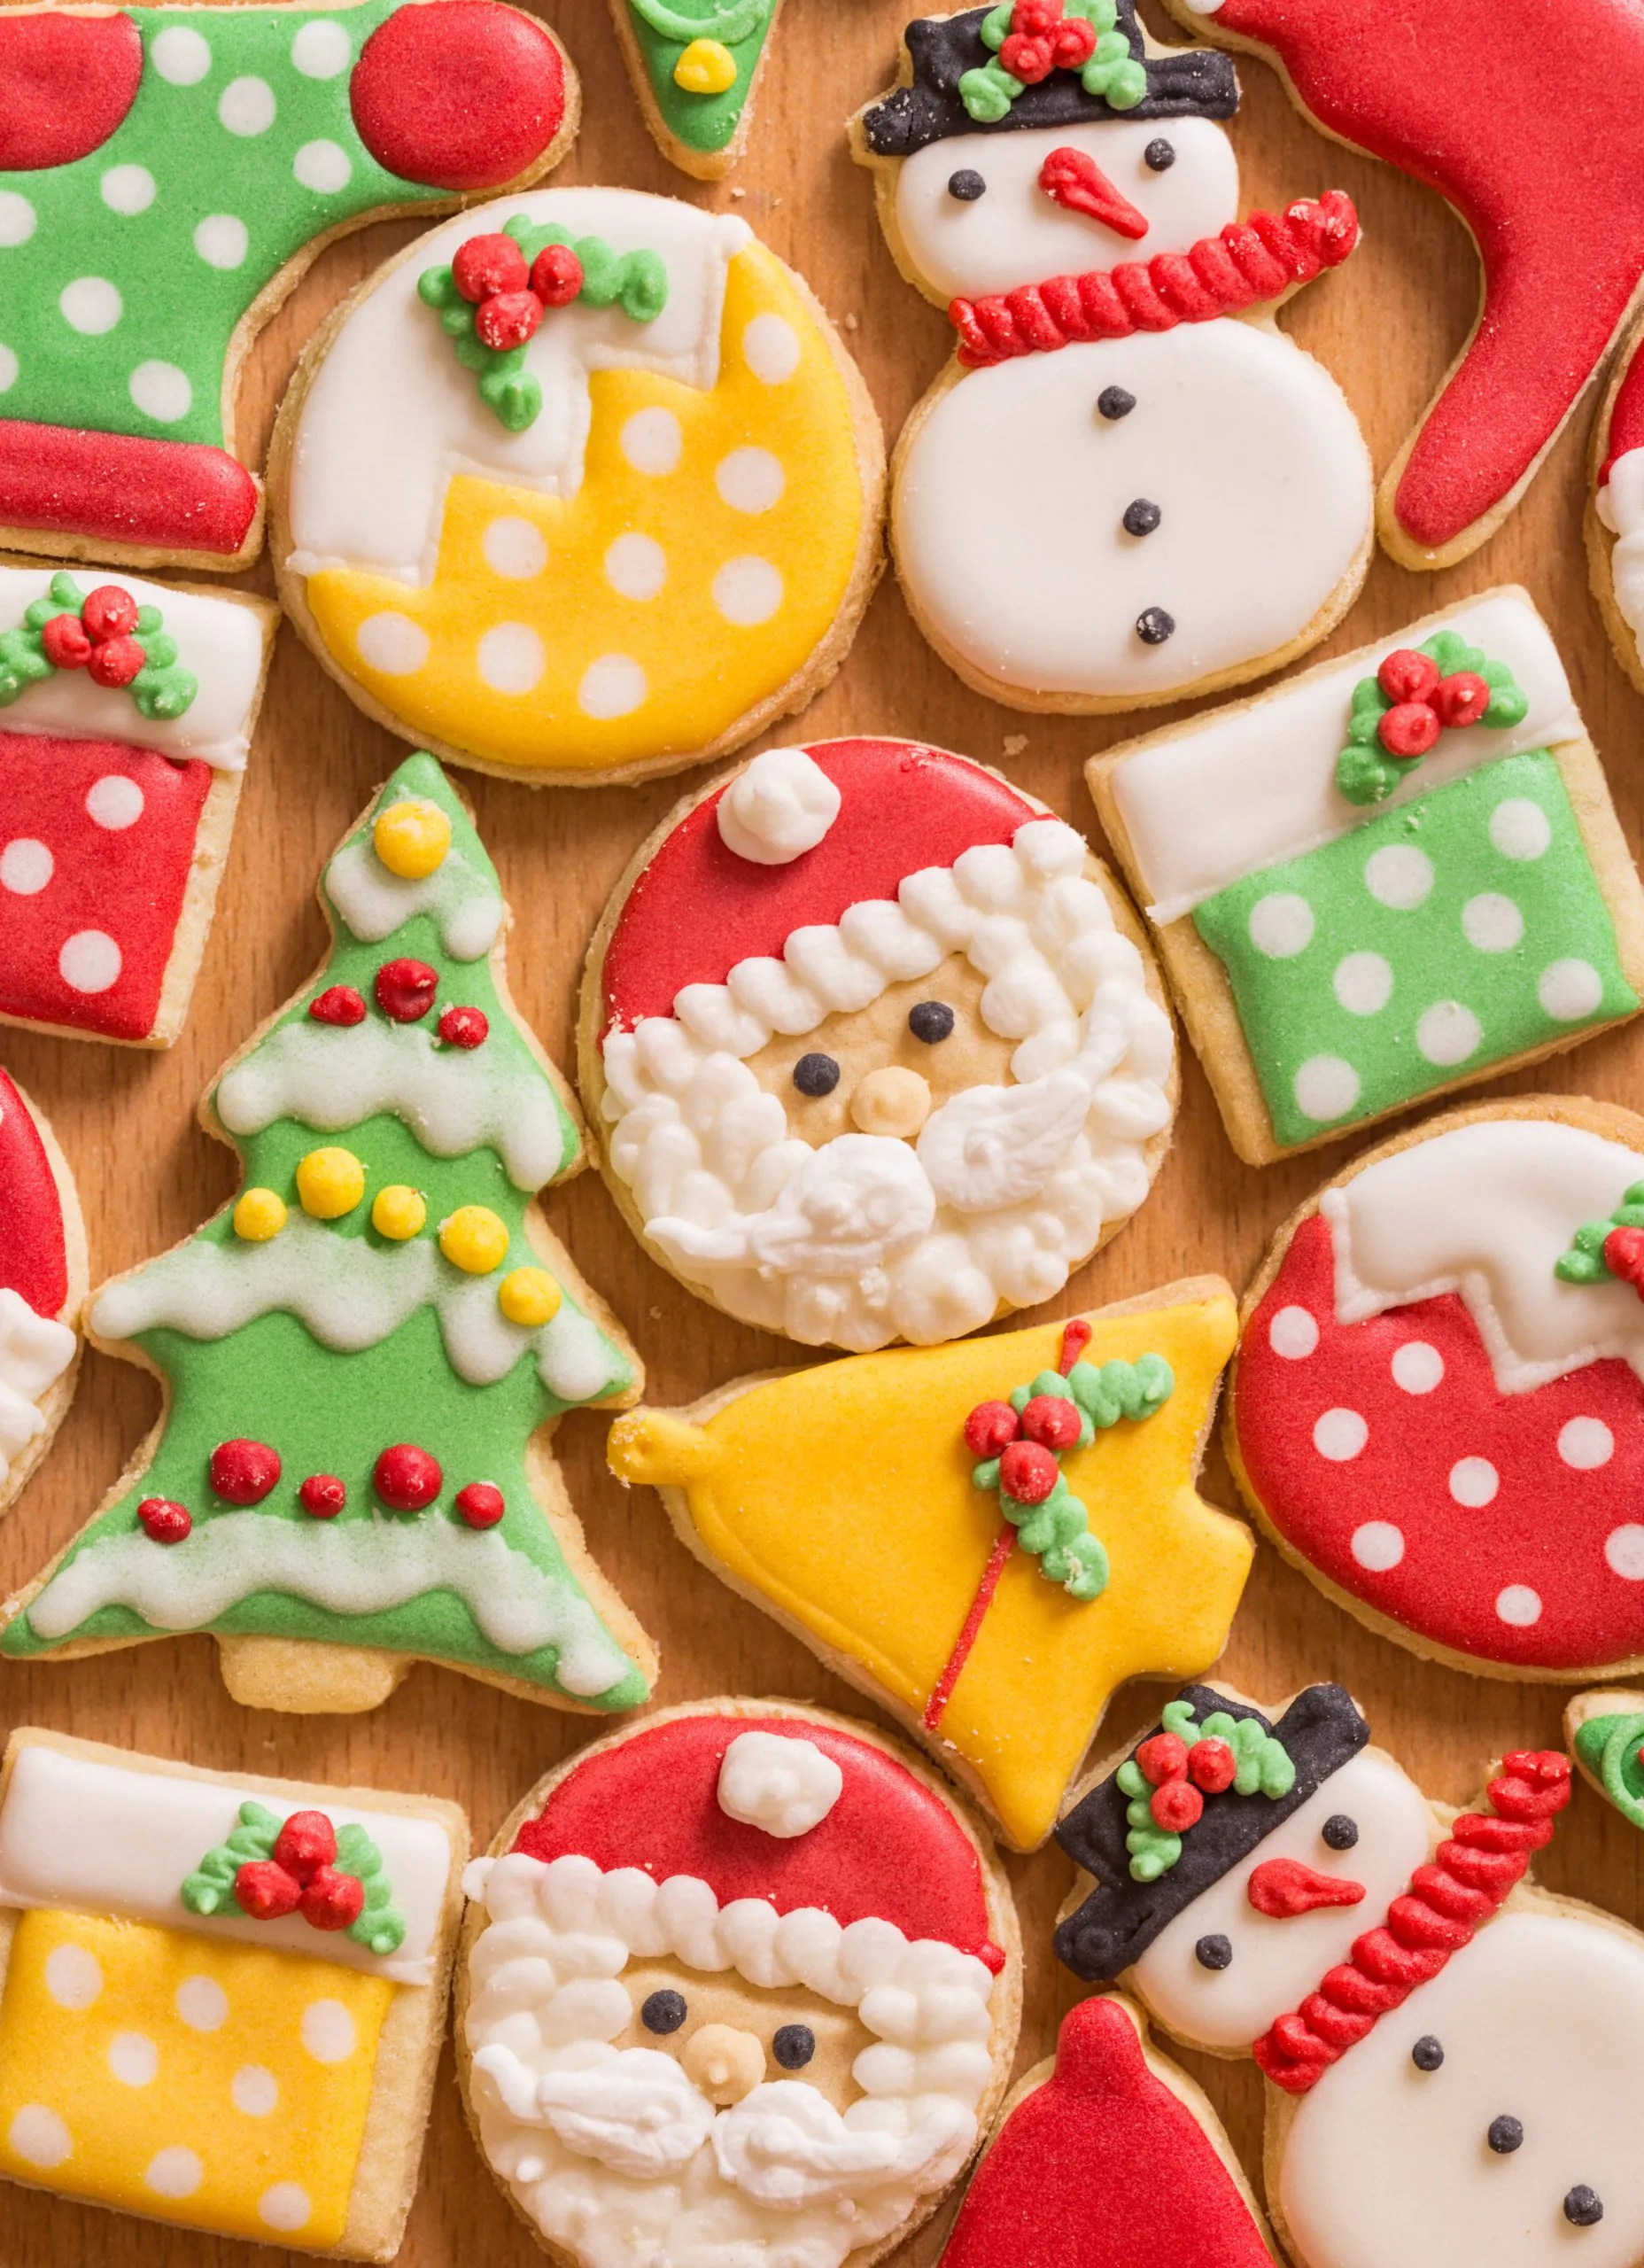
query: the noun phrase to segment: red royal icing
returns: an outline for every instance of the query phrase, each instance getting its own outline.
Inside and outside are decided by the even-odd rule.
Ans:
[[[7,10],[0,14],[0,173],[55,167],[86,157],[106,141],[122,121],[135,99],[143,68],[142,39],[130,16],[112,13],[102,17]]]
[[[513,1848],[544,1861],[571,1853],[591,1859],[603,1871],[639,1867],[659,1881],[684,1874],[708,1881],[721,1907],[743,1897],[768,1899],[782,1913],[819,1907],[844,1925],[871,1915],[892,1922],[910,1939],[937,1938],[979,1956],[996,1971],[1004,1957],[990,1940],[986,1900],[977,1852],[946,1804],[893,1757],[853,1736],[810,1720],[691,1715],[640,1731],[578,1767],[554,1792],[543,1812],[522,1828]],[[753,1729],[809,1740],[841,1767],[845,1785],[831,1810],[815,1827],[796,1837],[780,1839],[723,1813],[717,1794],[719,1767],[733,1739]]]
[[[1644,351],[1634,350],[1612,406],[1606,441],[1607,453],[1599,478],[1599,486],[1602,488],[1617,459],[1634,448],[1644,446]]]
[[[1229,2170],[1190,2109],[1149,2069],[1136,2028],[1117,2001],[1101,1996],[1076,2005],[1062,2021],[1053,2076],[1019,2102],[979,2164],[942,2256],[942,2268],[1272,2268],[1271,2256]]]
[[[1486,280],[1484,315],[1463,361],[1424,421],[1396,491],[1395,517],[1413,542],[1431,549],[1446,545],[1489,513],[1525,478],[1597,368],[1644,272],[1644,169],[1638,162],[1639,119],[1644,113],[1644,12],[1633,0],[1573,0],[1552,20],[1542,0],[1392,0],[1368,8],[1359,0],[1224,0],[1214,26],[1276,51],[1299,103],[1331,134],[1389,162],[1442,194],[1462,216],[1479,248]]]
[[[223,450],[209,446],[110,434],[0,418],[0,523],[171,552],[232,555],[242,549],[256,519],[260,498],[253,477]]]
[[[748,956],[780,956],[788,934],[803,925],[834,925],[849,905],[869,898],[894,898],[903,878],[924,866],[947,867],[975,843],[1008,843],[1021,825],[1043,815],[1001,780],[963,758],[908,741],[849,740],[810,747],[807,752],[842,793],[841,812],[818,845],[783,865],[760,866],[735,856],[721,839],[716,817],[720,790],[694,807],[660,846],[630,891],[608,946],[603,970],[607,1019],[628,1026],[645,1015],[671,1015],[676,993],[688,983],[722,983],[731,967]]]
[[[40,1133],[19,1091],[4,1071],[0,1069],[0,1288],[12,1289],[41,1315],[56,1317],[68,1297],[68,1270],[62,1210],[55,1179]],[[0,961],[4,960],[4,930],[0,928]]]
[[[1644,1651],[1644,1386],[1621,1359],[1601,1360],[1533,1392],[1503,1394],[1496,1386],[1483,1340],[1455,1294],[1416,1301],[1345,1327],[1334,1321],[1332,1246],[1328,1223],[1315,1214],[1299,1231],[1242,1340],[1235,1396],[1238,1448],[1253,1488],[1281,1538],[1330,1582],[1412,1634],[1460,1653],[1515,1667],[1579,1671]],[[1312,1353],[1289,1359],[1272,1347],[1274,1317],[1288,1308],[1303,1309],[1319,1331]],[[1412,1343],[1433,1351],[1444,1372],[1431,1390],[1414,1394],[1396,1383],[1393,1358]],[[1337,1449],[1352,1444],[1363,1420],[1364,1443],[1349,1457],[1322,1455],[1314,1435],[1325,1413],[1339,1413],[1322,1436]],[[1407,1376],[1431,1377],[1432,1355],[1403,1356]],[[1279,1333],[1282,1345],[1308,1337],[1303,1326]]]
[[[367,147],[386,170],[406,180],[459,191],[500,187],[532,167],[558,135],[564,113],[564,77],[559,52],[547,32],[524,13],[491,0],[430,0],[399,9],[367,39],[349,86],[353,120]]]

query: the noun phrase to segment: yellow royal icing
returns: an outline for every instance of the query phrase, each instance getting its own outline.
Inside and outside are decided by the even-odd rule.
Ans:
[[[865,511],[851,402],[827,341],[781,263],[753,244],[728,263],[718,383],[709,392],[638,369],[593,372],[585,477],[577,495],[557,499],[466,475],[450,483],[433,582],[420,590],[359,570],[325,569],[309,578],[306,596],[327,646],[343,668],[412,731],[494,763],[534,770],[601,770],[705,747],[802,670],[833,624],[852,579]],[[429,640],[425,662],[408,675],[375,672],[358,650],[361,625],[384,611],[409,617]]]
[[[662,1412],[637,1410],[612,1429],[610,1460],[620,1478],[679,1488],[702,1548],[732,1577],[919,1719],[950,1658],[1003,1524],[997,1497],[974,1488],[962,1429],[968,1411],[1057,1363],[1063,1327],[1060,1324],[938,1348],[893,1350],[780,1374],[740,1393],[699,1427]],[[1093,1318],[1088,1362],[1162,1354],[1175,1372],[1175,1393],[1143,1423],[1121,1421],[1062,1460],[1062,1472],[1109,1555],[1110,1580],[1098,1599],[1081,1604],[1044,1578],[1029,1555],[1012,1551],[942,1716],[936,1736],[974,1772],[1009,1841],[1026,1849],[1043,1840],[1114,1689],[1132,1675],[1198,1676],[1221,1652],[1252,1561],[1253,1542],[1243,1524],[1202,1502],[1193,1484],[1201,1441],[1237,1330],[1234,1302],[1222,1297]]]
[[[13,1938],[0,2007],[0,2173],[64,2194],[229,2235],[323,2249],[342,2239],[371,2096],[378,2035],[396,1989],[389,1981],[314,1958],[143,1924],[37,1909],[22,1915]]]

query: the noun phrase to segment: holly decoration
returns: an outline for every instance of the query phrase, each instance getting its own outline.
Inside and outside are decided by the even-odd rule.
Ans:
[[[353,1823],[336,1829],[323,1811],[294,1812],[283,1822],[263,1806],[250,1798],[240,1806],[238,1823],[226,1842],[207,1852],[195,1872],[185,1877],[179,1893],[187,1910],[204,1918],[234,1911],[261,1922],[299,1913],[312,1928],[323,1932],[341,1931],[380,1958],[396,1952],[407,1936],[407,1918],[395,1908],[380,1852],[364,1828]]]
[[[651,322],[664,308],[668,296],[667,269],[660,255],[646,247],[618,255],[606,241],[593,235],[578,238],[554,223],[535,227],[524,214],[515,214],[498,231],[477,235],[461,244],[450,265],[429,268],[418,277],[418,297],[436,311],[462,366],[477,373],[480,397],[509,432],[523,432],[535,422],[543,406],[539,382],[523,368],[526,347],[547,312],[581,300],[598,309],[616,305],[636,323]]]
[[[1136,107],[1146,93],[1145,66],[1132,55],[1128,36],[1117,28],[1115,0],[1004,0],[983,19],[979,35],[993,54],[989,63],[964,73],[958,80],[958,95],[968,114],[981,124],[1003,120],[1028,86],[1040,83],[1058,69],[1076,71],[1085,91],[1121,113]]]
[[[1358,681],[1352,696],[1347,743],[1338,758],[1335,784],[1346,801],[1361,807],[1384,800],[1430,753],[1444,730],[1465,729],[1481,723],[1496,729],[1520,724],[1528,710],[1528,699],[1504,663],[1490,659],[1453,631],[1445,630],[1415,649],[1398,649],[1384,658],[1376,674]]]
[[[1295,1784],[1295,1766],[1282,1744],[1254,1717],[1236,1719],[1226,1712],[1214,1712],[1199,1725],[1190,1703],[1177,1698],[1161,1710],[1161,1731],[1143,1743],[1115,1775],[1120,1790],[1131,1799],[1127,1809],[1129,1872],[1137,1883],[1152,1883],[1175,1866],[1182,1854],[1182,1837],[1200,1821],[1206,1796],[1227,1792],[1277,1800],[1290,1794]]]
[[[1555,1262],[1555,1275],[1564,1282],[1588,1285],[1612,1279],[1626,1282],[1644,1300],[1644,1179],[1629,1186],[1620,1204],[1608,1219],[1585,1225],[1577,1231],[1571,1247]]]
[[[30,687],[58,672],[82,670],[99,687],[127,690],[142,717],[169,721],[184,714],[198,693],[198,679],[178,664],[178,644],[164,629],[160,608],[139,604],[123,586],[106,583],[86,593],[68,571],[53,574],[48,594],[27,606],[21,624],[0,634],[0,709],[14,703]]]

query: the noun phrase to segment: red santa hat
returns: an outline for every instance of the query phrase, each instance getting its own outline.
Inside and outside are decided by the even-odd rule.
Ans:
[[[68,1248],[60,1194],[44,1142],[23,1096],[4,1070],[0,1070],[0,1289],[12,1289],[40,1316],[57,1318],[68,1299]]]

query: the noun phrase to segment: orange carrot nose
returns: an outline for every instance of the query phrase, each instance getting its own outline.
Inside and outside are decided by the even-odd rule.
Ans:
[[[1088,154],[1069,145],[1051,151],[1040,167],[1040,185],[1055,202],[1099,221],[1124,237],[1137,241],[1148,233],[1149,220],[1122,195]]]
[[[1366,1894],[1363,1884],[1346,1877],[1322,1875],[1297,1860],[1279,1858],[1261,1862],[1252,1871],[1246,1888],[1250,1903],[1256,1911],[1273,1918],[1291,1918],[1321,1907],[1353,1906],[1362,1901]]]

